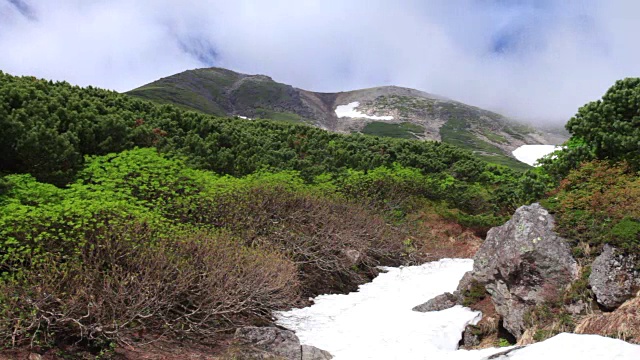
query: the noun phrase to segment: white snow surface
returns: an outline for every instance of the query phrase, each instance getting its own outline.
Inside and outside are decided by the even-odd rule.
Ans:
[[[341,105],[337,106],[335,112],[338,118],[343,118],[347,117],[352,118],[365,118],[375,120],[392,120],[395,118],[392,116],[371,116],[363,113],[356,110],[355,109],[360,106],[360,102],[353,102],[346,105]]]
[[[581,335],[564,333],[539,343],[533,344],[522,349],[514,351],[506,356],[499,357],[496,359],[523,360],[558,359],[603,360],[635,360],[640,359],[640,346],[631,344],[620,340],[594,335]]]
[[[412,308],[444,292],[453,292],[462,276],[474,266],[471,259],[444,259],[419,266],[388,268],[371,282],[360,286],[359,291],[344,295],[323,295],[316,297],[312,306],[275,314],[278,324],[294,331],[300,339],[301,343],[315,346],[331,353],[335,360],[390,360],[394,359],[411,360],[441,359],[452,360],[480,360],[510,348],[495,348],[476,351],[456,350],[462,332],[468,323],[476,324],[481,318],[481,314],[459,306],[437,312],[424,313],[414,312]],[[617,340],[588,335],[561,334],[551,339],[513,352],[508,359],[522,360],[559,359],[599,360],[603,359],[640,360],[640,347]]]
[[[538,160],[556,150],[562,149],[560,146],[550,145],[523,145],[518,148],[512,152],[512,153],[516,159],[529,165],[534,166],[537,160]]]

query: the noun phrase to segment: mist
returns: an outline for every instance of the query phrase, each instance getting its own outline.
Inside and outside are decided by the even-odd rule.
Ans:
[[[414,88],[499,112],[508,116],[538,123],[563,125],[585,102],[599,99],[618,78],[640,76],[640,49],[635,38],[640,31],[640,4],[633,0],[583,1],[525,0],[404,0],[400,1],[364,0],[254,1],[80,0],[0,0],[0,70],[15,75],[28,75],[124,91],[188,69],[216,66],[251,74],[266,74],[278,81],[308,90],[330,92],[384,85],[396,85]]]

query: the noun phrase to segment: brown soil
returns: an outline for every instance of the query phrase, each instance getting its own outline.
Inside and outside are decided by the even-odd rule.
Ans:
[[[415,243],[420,258],[430,261],[434,261],[444,258],[472,258],[482,243],[483,240],[475,234],[472,230],[463,228],[461,225],[446,219],[434,213],[423,213],[414,220],[418,223],[415,233]]]

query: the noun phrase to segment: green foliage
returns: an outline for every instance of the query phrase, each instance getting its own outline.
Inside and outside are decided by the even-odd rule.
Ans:
[[[565,149],[556,152],[542,162],[550,173],[559,179],[565,176],[571,169],[575,169],[583,162],[593,160],[605,160],[613,162],[624,161],[635,170],[640,169],[640,78],[627,78],[618,81],[608,90],[601,100],[591,102],[580,108],[575,116],[567,123],[566,128],[572,135]]]
[[[512,345],[508,340],[504,338],[500,338],[498,342],[498,347],[508,347]]]
[[[319,176],[317,185],[305,183],[298,173],[292,171],[276,173],[260,172],[241,178],[215,175],[211,172],[189,168],[183,158],[163,156],[151,147],[88,158],[76,181],[63,189],[38,181],[30,175],[12,175],[2,178],[8,190],[1,196],[0,226],[0,342],[13,338],[20,344],[36,338],[45,345],[63,339],[80,338],[94,344],[121,340],[142,328],[181,334],[209,334],[258,318],[268,321],[271,311],[290,306],[302,296],[349,290],[374,275],[379,264],[396,265],[407,255],[406,235],[360,205],[345,201],[327,176]],[[349,258],[342,249],[356,251],[358,259]],[[94,303],[99,304],[89,317],[82,317]],[[398,172],[421,173],[397,168]]]
[[[463,306],[469,306],[475,304],[482,300],[486,298],[487,295],[486,288],[481,284],[474,280],[470,288],[464,291],[462,295],[463,297]]]
[[[598,248],[603,244],[608,243],[630,253],[640,251],[640,177],[625,164],[621,164],[613,166],[606,162],[595,161],[588,163],[584,163],[581,168],[570,172],[551,199],[546,202],[556,213],[556,229],[565,237],[572,241],[578,255],[585,245]]]
[[[383,122],[374,122],[369,123],[363,128],[362,133],[368,135],[381,136],[406,139],[417,139],[419,135],[423,134],[425,130],[422,126],[406,122],[400,123],[399,124]]]
[[[444,124],[440,130],[443,141],[462,147],[467,147],[480,152],[492,154],[503,154],[502,150],[495,146],[479,138],[472,132],[470,124],[463,118],[452,118]]]
[[[629,217],[625,217],[619,222],[611,229],[611,233],[616,240],[625,244],[633,244],[640,248],[640,219],[636,219]]]
[[[591,266],[587,266],[582,269],[580,277],[578,280],[574,281],[564,295],[564,304],[574,304],[582,301],[585,303],[589,303],[594,295],[590,288],[589,283],[589,276],[591,273]]]
[[[136,147],[154,146],[164,153],[179,154],[190,164],[223,175],[244,176],[266,169],[273,172],[294,170],[308,183],[321,176],[341,177],[351,169],[365,172],[381,167],[391,167],[397,164],[406,168],[412,168],[429,177],[434,191],[444,193],[450,205],[465,210],[500,212],[508,211],[516,204],[522,204],[524,200],[517,195],[507,199],[493,194],[499,187],[494,180],[499,179],[500,183],[517,182],[520,173],[487,164],[468,152],[447,144],[355,135],[350,136],[332,133],[308,126],[292,125],[266,121],[218,118],[199,113],[185,111],[173,106],[160,106],[123,95],[90,87],[85,89],[70,85],[0,74],[0,103],[6,116],[0,117],[3,127],[0,157],[0,173],[30,173],[38,180],[62,186],[71,182],[83,165],[86,157],[118,152]],[[493,203],[490,210],[486,205],[475,206],[479,203]]]

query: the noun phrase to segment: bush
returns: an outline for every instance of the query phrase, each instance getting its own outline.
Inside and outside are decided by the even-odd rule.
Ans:
[[[560,234],[573,242],[574,246],[585,244],[595,247],[607,243],[629,252],[635,252],[640,251],[640,177],[624,163],[615,165],[600,161],[593,161],[582,165],[578,170],[574,170],[562,181],[560,186],[552,196],[551,207],[556,213],[556,228]]]
[[[98,229],[79,250],[75,260],[65,260],[62,255],[50,254],[22,274],[0,282],[0,338],[4,344],[15,346],[29,343],[44,346],[54,343],[83,341],[90,344],[109,341],[128,342],[142,340],[145,332],[157,334],[168,333],[173,336],[210,337],[225,329],[260,319],[270,320],[272,310],[287,309],[299,298],[295,265],[274,251],[259,247],[245,248],[227,234],[173,230],[160,236],[145,223],[112,224]]]
[[[640,78],[628,78],[618,81],[607,91],[601,100],[591,102],[580,108],[575,116],[565,126],[572,136],[566,144],[565,148],[542,161],[546,170],[558,180],[567,175],[570,170],[577,169],[584,161],[599,160],[604,160],[612,163],[625,162],[634,170],[640,170]]]

